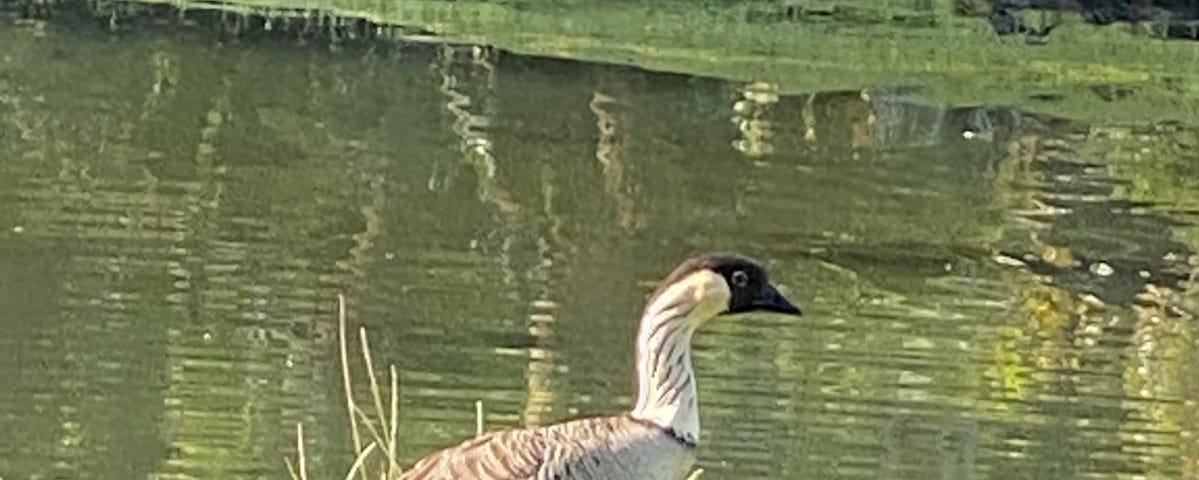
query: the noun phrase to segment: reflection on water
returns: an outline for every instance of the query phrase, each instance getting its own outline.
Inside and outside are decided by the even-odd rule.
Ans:
[[[653,281],[694,250],[738,250],[760,257],[810,313],[801,319],[750,318],[715,323],[696,339],[705,439],[700,458],[707,478],[1189,478],[1199,475],[1199,352],[1195,331],[1199,172],[1195,172],[1198,130],[1178,124],[1136,128],[1094,125],[993,106],[945,106],[924,100],[918,88],[789,94],[768,83],[738,83],[523,56],[470,46],[411,47],[385,54],[350,48],[332,52],[272,39],[214,46],[204,34],[64,32],[51,25],[39,34],[0,28],[0,327],[0,385],[0,453],[0,478],[278,478],[296,421],[305,423],[313,472],[336,479],[351,460],[336,360],[334,296],[350,297],[350,322],[370,328],[378,363],[396,363],[401,376],[403,457],[410,459],[473,434],[474,401],[485,402],[488,426],[533,425],[630,406],[633,321]]]

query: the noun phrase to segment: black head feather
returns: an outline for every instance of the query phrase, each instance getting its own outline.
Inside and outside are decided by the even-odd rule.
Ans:
[[[758,310],[771,311],[779,313],[800,314],[800,310],[778,292],[769,280],[766,271],[757,261],[744,256],[725,254],[702,254],[688,259],[673,270],[659,285],[650,298],[655,298],[671,285],[696,272],[703,270],[709,270],[721,276],[730,288],[731,296],[726,314],[742,313]]]

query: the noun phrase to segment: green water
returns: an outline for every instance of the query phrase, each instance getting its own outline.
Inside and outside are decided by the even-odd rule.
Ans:
[[[96,28],[4,20],[0,41],[0,479],[288,478],[283,458],[294,453],[294,425],[304,422],[312,478],[342,479],[352,457],[338,363],[336,295],[347,295],[350,326],[369,329],[377,365],[395,364],[401,378],[401,454],[406,462],[474,434],[474,401],[483,400],[488,428],[552,422],[579,415],[615,413],[631,405],[632,334],[640,305],[655,280],[696,251],[733,250],[759,257],[807,314],[794,320],[760,315],[712,323],[696,337],[705,479],[1174,479],[1199,477],[1199,344],[1196,337],[1199,187],[1199,131],[1188,124],[1130,127],[983,104],[945,104],[907,87],[775,94],[771,86],[457,46],[329,47],[274,37],[223,43],[199,29],[148,28],[111,33]]]

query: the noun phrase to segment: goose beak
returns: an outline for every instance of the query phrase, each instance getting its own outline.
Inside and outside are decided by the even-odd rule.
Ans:
[[[758,297],[754,299],[751,305],[752,309],[798,316],[802,315],[800,308],[795,305],[778,291],[773,285],[767,284],[764,287]]]

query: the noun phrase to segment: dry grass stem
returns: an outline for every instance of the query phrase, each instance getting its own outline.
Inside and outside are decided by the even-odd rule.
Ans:
[[[361,437],[357,426],[358,420],[355,416],[356,407],[353,397],[347,350],[348,342],[346,336],[346,306],[344,294],[338,294],[338,317],[340,358],[345,399],[350,424],[353,446],[356,452],[363,452]],[[362,472],[361,480],[367,480],[366,473]]]
[[[387,410],[384,410],[384,396],[377,379],[371,355],[369,342],[364,328],[359,328],[359,339],[362,349],[362,356],[369,382],[375,413],[375,419],[359,407],[353,396],[352,379],[349,363],[346,301],[344,295],[338,294],[338,326],[340,362],[346,411],[350,421],[351,435],[356,455],[345,479],[352,480],[356,477],[360,480],[386,480],[397,478],[402,471],[398,462],[398,420],[399,416],[398,373],[394,365],[390,365],[388,371],[390,377]],[[297,424],[297,455],[295,463],[291,458],[284,458],[292,480],[308,480],[307,457],[304,447],[303,424]],[[371,455],[382,449],[385,464],[375,464],[370,461]],[[364,445],[362,431],[363,427],[374,440]],[[377,476],[370,473],[377,467]]]
[[[304,445],[303,423],[297,423],[296,438],[296,443],[298,463],[293,470],[293,477],[297,480],[307,480],[307,474],[306,455]]]
[[[284,457],[285,462],[292,480],[300,480],[300,475],[295,465],[292,461],[290,457]]]
[[[346,476],[346,480],[351,480],[356,473],[360,473],[365,477],[364,463],[368,456],[377,448],[378,444],[372,442],[356,456],[355,460]]]
[[[389,477],[398,476],[399,472],[397,457],[398,411],[399,408],[398,397],[399,386],[398,381],[398,374],[394,365],[389,365],[389,372],[391,381],[390,388],[390,414],[387,450],[387,454],[389,461]]]
[[[372,399],[373,415],[359,407],[353,396],[353,379],[351,375],[348,347],[350,340],[347,334],[347,307],[344,295],[338,294],[338,322],[339,348],[346,412],[350,421],[351,435],[356,455],[344,478],[348,480],[390,480],[398,478],[402,472],[398,460],[399,376],[395,365],[388,365],[388,391],[384,392],[377,377],[366,329],[360,327],[358,333],[362,359]],[[298,423],[296,429],[296,460],[286,456],[285,461],[292,480],[308,480],[308,466],[302,423]],[[475,401],[476,424],[476,437],[485,434],[485,414],[483,401]],[[699,479],[704,470],[698,469],[687,478],[691,480]],[[364,444],[364,432],[371,440]],[[382,454],[377,462],[371,455]]]
[[[376,442],[384,447],[384,453],[387,457],[386,471],[389,477],[398,470],[398,463],[395,453],[396,449],[394,436],[398,426],[398,407],[395,390],[398,385],[398,381],[394,367],[389,368],[393,389],[391,393],[391,411],[395,412],[389,419],[388,412],[384,410],[383,395],[378,383],[374,367],[368,338],[365,329],[360,327],[359,334],[363,360],[365,365],[379,428],[372,425],[366,414],[360,411],[361,416],[374,437]]]
[[[484,432],[484,417],[483,402],[479,400],[475,402],[476,410],[476,436],[481,436]]]

